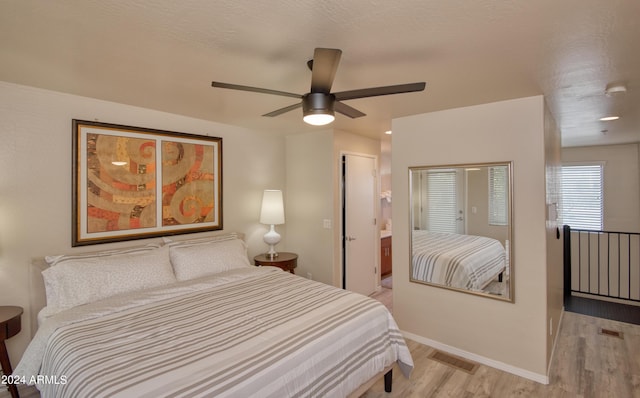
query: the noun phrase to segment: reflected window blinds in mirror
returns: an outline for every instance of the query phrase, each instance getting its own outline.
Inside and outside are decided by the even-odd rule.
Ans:
[[[409,171],[411,246],[410,281],[470,293],[513,302],[512,200],[511,188],[512,162],[507,162],[493,163],[411,167]]]

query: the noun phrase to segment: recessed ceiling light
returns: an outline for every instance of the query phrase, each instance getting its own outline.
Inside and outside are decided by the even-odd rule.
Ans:
[[[386,131],[385,132],[386,135],[391,135],[392,133],[392,131],[390,130],[388,130]]]
[[[610,97],[617,96],[626,93],[627,89],[626,88],[623,84],[608,84],[605,90],[605,94]]]
[[[603,117],[598,120],[602,121],[609,121],[618,120],[619,118],[619,116],[606,116],[608,117]]]

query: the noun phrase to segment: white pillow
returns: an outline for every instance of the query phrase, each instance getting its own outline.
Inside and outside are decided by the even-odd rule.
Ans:
[[[210,241],[196,244],[192,243],[188,245],[178,245],[170,247],[170,256],[176,278],[180,281],[187,280],[222,272],[232,269],[247,267],[251,266],[247,256],[247,248],[244,242],[239,239],[230,239],[232,240],[214,241]]]
[[[42,272],[45,284],[47,300],[47,306],[62,309],[69,308],[103,299],[118,294],[159,286],[177,282],[170,263],[168,247],[161,247],[153,250],[130,254],[121,254],[109,256],[100,255],[93,257],[71,258],[56,262],[55,266],[49,268]]]
[[[116,249],[98,252],[88,253],[83,253],[71,255],[66,255],[46,256],[45,259],[46,263],[50,266],[54,266],[60,262],[73,259],[92,259],[96,257],[111,256],[122,254],[130,254],[150,252],[162,246],[161,244],[153,243],[142,246],[132,247],[120,249]]]

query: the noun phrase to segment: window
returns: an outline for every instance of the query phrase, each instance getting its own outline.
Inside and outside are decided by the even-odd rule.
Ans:
[[[448,170],[446,171],[431,171],[427,173],[428,196],[428,207],[427,230],[434,232],[447,232],[456,233],[456,205],[457,201],[456,192],[456,174],[455,170]]]
[[[562,202],[560,210],[560,214],[563,224],[568,225],[576,229],[603,230],[603,166],[600,162],[591,164],[567,165],[563,165],[561,169],[562,197]]]
[[[489,167],[489,224],[492,225],[506,226],[508,223],[508,174],[506,166]]]

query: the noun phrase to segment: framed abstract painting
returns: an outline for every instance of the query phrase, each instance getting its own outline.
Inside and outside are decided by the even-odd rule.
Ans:
[[[73,119],[73,203],[72,246],[77,246],[222,229],[222,138],[80,120]]]

